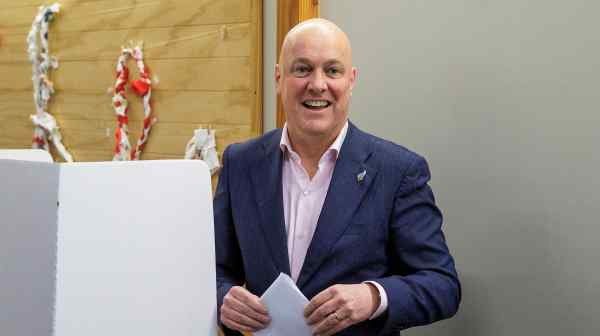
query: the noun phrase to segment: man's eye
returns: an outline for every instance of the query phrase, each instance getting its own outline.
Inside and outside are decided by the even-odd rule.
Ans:
[[[310,68],[305,66],[298,66],[293,69],[293,73],[296,75],[300,75],[300,76],[308,74],[310,70]]]
[[[338,76],[342,73],[341,72],[339,69],[335,68],[329,68],[327,71],[328,75],[333,76]]]

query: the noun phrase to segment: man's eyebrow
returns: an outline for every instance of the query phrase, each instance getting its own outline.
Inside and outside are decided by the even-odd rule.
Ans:
[[[313,65],[310,59],[303,57],[298,57],[300,58],[293,59],[292,63],[289,65],[293,66],[299,64]],[[340,67],[344,68],[344,63],[338,59],[328,59],[330,60],[326,60],[323,64],[324,67],[328,67],[333,65],[338,66],[342,66]]]
[[[341,65],[343,68],[344,64],[340,60],[336,59],[331,59],[324,62],[325,67],[326,66],[335,65]]]
[[[299,63],[311,64],[309,63],[311,63],[309,59],[301,57],[299,58],[297,58],[293,60],[292,65]]]
[[[310,59],[308,58],[303,57],[299,57],[294,59],[293,59],[292,63],[312,63]],[[333,58],[325,61],[325,62],[323,63],[327,65],[337,63],[342,64],[342,63],[339,59]]]

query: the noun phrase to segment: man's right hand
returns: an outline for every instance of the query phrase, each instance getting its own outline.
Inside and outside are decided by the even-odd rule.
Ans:
[[[262,303],[258,297],[254,295],[244,288],[239,286],[234,286],[229,290],[225,296],[221,307],[220,318],[222,323],[229,328],[235,330],[249,332],[254,332],[265,328],[269,324],[270,320],[266,306]]]

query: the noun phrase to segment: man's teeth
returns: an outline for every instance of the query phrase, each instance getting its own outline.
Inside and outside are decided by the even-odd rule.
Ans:
[[[329,104],[327,101],[319,100],[307,100],[309,101],[305,101],[305,104],[311,107],[324,107],[328,105]]]

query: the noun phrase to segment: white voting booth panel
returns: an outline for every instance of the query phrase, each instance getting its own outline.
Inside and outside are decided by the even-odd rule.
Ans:
[[[47,163],[0,160],[0,335],[52,335],[54,297],[55,291],[56,248],[58,187],[59,170],[57,165]]]
[[[0,219],[0,335],[68,336],[122,334],[153,336],[216,335],[216,299],[213,220],[210,175],[204,162],[190,160],[53,164],[0,159]]]
[[[40,149],[2,149],[0,152],[0,159],[11,159],[29,161],[49,162],[53,162],[51,155],[47,151]]]

